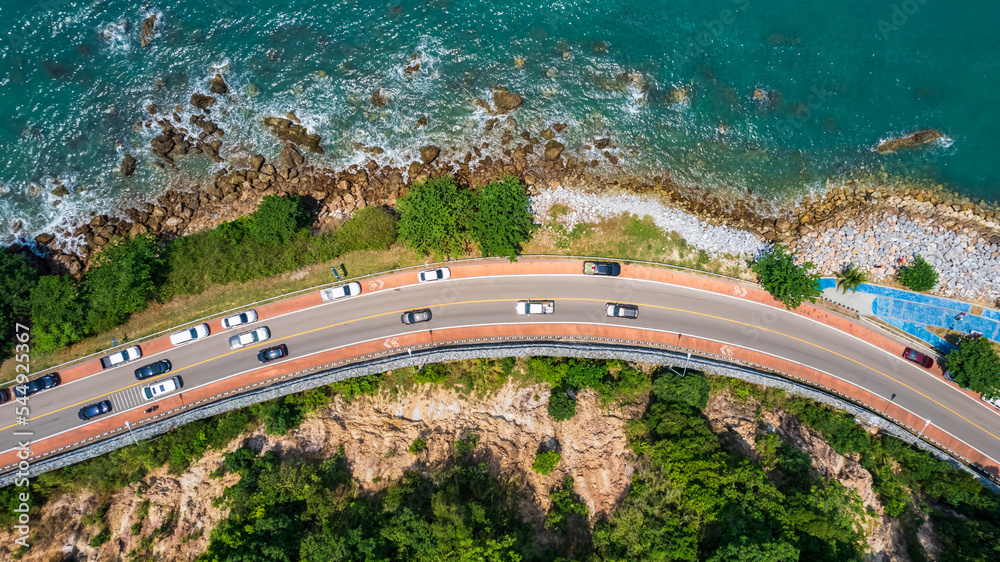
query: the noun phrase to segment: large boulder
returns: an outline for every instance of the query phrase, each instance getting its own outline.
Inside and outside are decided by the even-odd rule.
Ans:
[[[426,165],[431,164],[439,155],[441,151],[439,147],[431,145],[420,147],[420,153],[422,162]]]
[[[158,16],[157,14],[153,14],[143,20],[141,25],[140,42],[142,47],[146,47],[150,42],[155,32],[155,26]]]
[[[923,129],[902,137],[880,142],[874,149],[878,154],[889,154],[901,148],[909,148],[931,143],[945,136],[935,129]]]
[[[250,162],[250,169],[255,172],[259,172],[261,167],[264,163],[265,159],[263,155],[256,154],[252,156]]]
[[[216,94],[225,94],[229,92],[228,87],[224,80],[220,74],[216,74],[215,77],[210,80],[210,89],[211,93]]]
[[[201,110],[205,110],[211,107],[216,101],[214,97],[202,94],[195,92],[197,93],[193,93],[190,101],[191,105]]]
[[[381,94],[381,89],[377,89],[372,93],[370,101],[371,105],[375,107],[379,107],[386,106],[388,102],[385,96]]]
[[[54,235],[47,233],[41,233],[34,238],[37,243],[42,245],[46,245],[50,243],[55,239]]]
[[[313,133],[309,133],[306,128],[298,124],[294,123],[289,119],[277,117],[268,117],[263,120],[264,125],[268,127],[274,136],[283,141],[297,145],[307,149],[312,152],[323,155],[325,151],[321,145],[321,139],[320,135]]]
[[[283,168],[290,169],[295,168],[304,163],[304,159],[292,144],[285,144],[280,153],[279,158]]]
[[[554,161],[559,159],[566,146],[556,140],[550,140],[545,146],[544,159],[548,161]]]
[[[474,103],[488,111],[492,115],[497,115],[507,113],[521,106],[523,102],[523,97],[516,93],[510,92],[503,87],[498,87],[493,90],[492,107],[486,100],[478,99],[474,100]]]
[[[120,174],[124,177],[129,177],[135,173],[136,167],[136,159],[129,154],[125,154],[120,166]]]

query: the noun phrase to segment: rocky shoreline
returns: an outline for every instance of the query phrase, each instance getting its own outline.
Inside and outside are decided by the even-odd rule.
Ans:
[[[694,245],[712,254],[751,254],[770,243],[784,243],[798,250],[802,259],[815,262],[823,274],[832,274],[851,262],[870,268],[875,280],[893,275],[901,258],[920,252],[942,271],[941,295],[992,301],[1000,296],[1000,213],[983,201],[972,201],[935,184],[916,187],[894,183],[888,176],[862,177],[829,187],[823,196],[808,197],[785,211],[775,211],[770,202],[748,198],[728,200],[706,190],[680,186],[671,180],[669,171],[657,176],[638,177],[624,173],[619,161],[628,152],[608,138],[597,138],[569,150],[560,140],[568,125],[557,122],[524,129],[511,114],[523,101],[519,95],[497,87],[491,100],[475,100],[493,116],[484,126],[490,140],[472,148],[420,146],[419,158],[404,166],[381,165],[374,160],[340,170],[309,165],[302,152],[323,153],[320,136],[308,131],[293,113],[263,119],[263,124],[283,145],[275,161],[258,154],[228,163],[204,183],[170,190],[153,202],[111,214],[92,215],[86,222],[34,237],[52,271],[78,275],[86,269],[90,257],[116,235],[133,236],[147,232],[165,239],[185,235],[252,212],[261,198],[270,194],[299,194],[318,217],[318,229],[331,228],[355,210],[371,205],[393,206],[408,184],[435,175],[454,174],[463,186],[479,186],[501,175],[514,174],[524,180],[537,203],[578,192],[567,200],[575,213],[568,221],[622,212],[656,215],[660,228],[681,231]],[[200,153],[221,164],[220,150],[225,133],[210,119],[218,98],[235,103],[222,76],[214,76],[205,94],[195,92],[188,103],[198,111],[181,123],[182,105],[171,108],[147,107],[149,118],[135,127],[162,131],[150,141],[150,155],[158,168],[174,167],[177,159]],[[136,158],[126,153],[120,171],[127,176],[135,170]],[[382,148],[357,145],[355,151],[374,157],[384,152]],[[380,91],[374,91],[371,104],[380,104]],[[413,126],[426,125],[426,118],[419,118]],[[560,188],[558,195],[547,190]]]

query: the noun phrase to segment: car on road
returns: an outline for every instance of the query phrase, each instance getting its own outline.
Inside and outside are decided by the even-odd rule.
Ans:
[[[982,400],[987,403],[991,405],[995,408],[999,410],[1000,410],[1000,398],[988,399],[984,398],[986,397],[981,397]]]
[[[518,301],[515,305],[515,312],[520,315],[541,314],[554,314],[554,301],[550,300],[525,300],[523,301]]]
[[[15,396],[20,397],[31,396],[41,391],[56,387],[61,383],[61,379],[58,373],[50,373],[41,377],[29,381],[23,385],[14,385],[14,392]]]
[[[933,366],[934,362],[932,358],[911,348],[906,347],[902,355],[903,358],[927,368],[931,368]]]
[[[175,391],[181,388],[183,384],[179,375],[174,377],[153,383],[142,388],[141,394],[144,400],[149,401]]]
[[[418,272],[418,279],[420,283],[442,280],[446,280],[450,278],[450,269],[446,267],[439,268],[429,269]]]
[[[164,359],[142,366],[134,371],[135,378],[138,380],[142,380],[164,374],[171,370],[172,366],[169,360]]]
[[[352,282],[346,284],[322,290],[321,293],[321,297],[324,302],[328,302],[348,297],[360,295],[363,290],[359,282]]]
[[[288,356],[288,350],[286,344],[282,344],[277,346],[266,348],[258,352],[257,356],[259,363],[266,363],[274,360],[283,358]]]
[[[430,321],[432,317],[431,311],[428,309],[419,309],[406,312],[401,315],[401,322],[405,325],[410,325]]]
[[[251,309],[239,313],[225,318],[222,321],[222,327],[226,330],[256,322],[258,318],[258,316],[255,310]]]
[[[619,263],[613,262],[598,262],[588,261],[584,263],[584,274],[590,275],[607,276],[618,276],[621,272],[621,267]]]
[[[610,317],[634,319],[638,317],[638,307],[634,305],[615,303],[607,303],[605,308],[606,316]]]
[[[7,388],[2,388],[0,391],[0,404],[6,403],[11,400],[12,396],[11,391]]]
[[[264,326],[253,330],[245,332],[232,336],[229,340],[230,348],[234,350],[239,349],[248,345],[265,341],[270,338],[270,332],[268,327]]]
[[[103,400],[103,401],[93,404],[81,408],[78,415],[80,419],[86,421],[96,416],[108,413],[112,411],[112,405],[110,400]]]
[[[208,336],[210,332],[208,324],[201,324],[175,333],[170,336],[171,345],[177,346],[185,344]]]
[[[132,361],[141,357],[142,353],[139,346],[132,346],[100,359],[103,368],[107,369],[113,367]]]

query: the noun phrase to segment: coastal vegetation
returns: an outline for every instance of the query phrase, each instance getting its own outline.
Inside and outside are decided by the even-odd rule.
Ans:
[[[911,290],[920,292],[932,290],[938,283],[939,275],[935,268],[925,260],[920,254],[915,256],[913,263],[901,268],[897,277],[900,283]]]
[[[859,266],[855,264],[850,264],[835,274],[836,280],[836,287],[845,293],[848,291],[855,291],[864,283],[868,282],[868,273]]]
[[[945,364],[951,376],[961,387],[970,389],[981,394],[986,399],[1000,398],[1000,357],[993,343],[988,338],[966,336],[959,341],[957,347],[947,355]]]
[[[774,246],[754,259],[750,265],[757,278],[758,283],[770,294],[785,305],[787,309],[792,310],[800,306],[804,301],[815,302],[821,293],[818,274],[813,271],[815,266],[812,262],[796,263],[796,254],[781,244]]]

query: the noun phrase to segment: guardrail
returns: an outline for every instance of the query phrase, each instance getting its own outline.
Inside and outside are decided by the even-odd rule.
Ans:
[[[347,278],[339,279],[332,282],[294,291],[248,303],[206,316],[151,334],[141,336],[75,359],[31,373],[29,377],[46,372],[50,372],[124,348],[142,343],[202,322],[255,306],[306,294],[346,283],[417,269],[423,269],[439,266],[445,266],[451,263],[461,263],[473,261],[504,261],[506,258],[462,258],[454,260],[447,260],[443,262],[427,262],[423,264],[403,267]],[[571,259],[617,261],[625,263],[648,265],[676,269],[728,279],[757,286],[757,284],[737,278],[720,274],[667,263],[596,256],[585,256],[554,254],[533,254],[520,256],[518,258]],[[15,384],[14,380],[0,383],[0,389]]]

